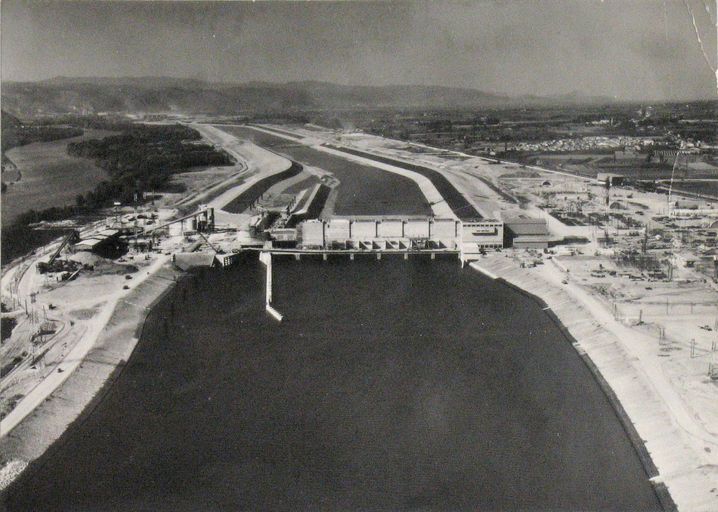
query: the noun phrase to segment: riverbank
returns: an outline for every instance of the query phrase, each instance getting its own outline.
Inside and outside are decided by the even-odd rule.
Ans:
[[[68,256],[89,264],[76,280],[60,282],[37,273],[36,262],[54,252],[57,241],[3,267],[3,300],[19,311],[22,320],[13,331],[12,343],[4,343],[3,351],[12,351],[14,365],[2,382],[3,416],[0,426],[0,487],[10,482],[28,463],[42,454],[84,410],[89,415],[95,401],[111,383],[133,350],[138,338],[137,327],[142,325],[151,305],[165,293],[180,273],[169,265],[170,253],[180,251],[190,243],[180,236],[161,241],[154,252],[148,253],[133,251],[116,261],[85,253]],[[265,169],[266,160],[256,146],[243,144],[235,167],[222,173],[209,172],[218,179],[221,190],[210,186],[202,198],[212,201],[217,194],[228,200],[243,191],[243,185],[234,183],[236,176],[250,170],[258,176],[274,170],[275,165]],[[36,339],[37,321],[44,313],[56,332],[49,337]],[[103,220],[79,228],[83,239],[106,227]],[[160,220],[165,220],[172,211],[159,211]],[[20,307],[31,302],[30,315]],[[213,243],[228,237],[219,232]],[[283,164],[284,158],[276,157]]]
[[[284,136],[259,129],[252,126],[234,125],[215,125],[222,131],[232,136],[247,140],[253,140],[258,144],[301,164],[306,167],[313,167],[321,169],[331,174],[335,181],[335,191],[328,200],[323,215],[430,215],[433,210],[421,188],[409,177],[380,168],[372,164],[363,164],[348,158],[344,154],[338,155],[307,145],[293,141]]]
[[[409,179],[414,182],[426,199],[431,208],[433,215],[439,218],[457,218],[454,211],[446,202],[434,183],[427,177],[417,172],[408,170],[398,166],[350,153],[346,151],[341,151],[341,147],[329,147],[322,144],[311,144],[311,139],[308,145],[311,149],[332,155],[370,167],[374,167]],[[247,128],[273,136],[296,142],[297,137],[273,130],[251,125]]]
[[[93,409],[92,403],[102,399],[103,394],[122,370],[139,339],[144,322],[151,308],[172,287],[179,275],[178,271],[172,268],[165,257],[148,270],[144,278],[130,291],[117,299],[115,303],[105,305],[106,313],[97,316],[95,337],[86,335],[58,367],[63,373],[54,372],[49,379],[44,379],[0,424],[2,435],[0,442],[1,464],[10,470],[0,471],[0,489],[10,483],[17,475],[17,470],[39,457],[63,434],[70,424],[91,413]],[[51,392],[45,389],[55,387]]]
[[[659,340],[623,324],[614,317],[609,309],[581,285],[569,279],[563,268],[551,261],[534,268],[522,268],[511,259],[500,254],[488,256],[471,265],[479,271],[491,274],[543,300],[574,339],[576,350],[595,367],[599,375],[607,382],[609,395],[613,392],[619,404],[617,410],[625,409],[624,421],[638,433],[639,439],[633,438],[638,450],[643,444],[650,460],[643,456],[644,465],[650,473],[651,463],[656,465],[657,473],[651,475],[651,481],[659,488],[663,483],[679,510],[708,512],[718,509],[715,481],[718,474],[718,437],[709,424],[703,423],[680,395],[659,354]]]
[[[617,510],[654,511],[660,508],[642,467],[608,401],[571,345],[565,343],[558,328],[532,300],[449,259],[390,258],[325,261],[278,259],[273,264],[277,284],[273,299],[286,320],[278,324],[264,309],[264,268],[255,258],[220,272],[206,270],[181,283],[152,310],[138,347],[111,389],[86,420],[69,429],[66,437],[8,490],[7,508],[56,510],[93,509],[199,510],[210,503],[221,509],[292,510],[506,510]]]

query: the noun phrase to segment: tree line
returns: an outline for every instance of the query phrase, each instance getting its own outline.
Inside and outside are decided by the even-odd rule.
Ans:
[[[68,144],[67,150],[69,155],[93,159],[97,165],[108,173],[110,179],[99,183],[93,191],[77,197],[77,206],[93,209],[108,206],[114,201],[125,203],[132,203],[145,192],[162,191],[173,174],[198,166],[215,166],[232,165],[234,162],[228,154],[210,145],[198,142],[202,137],[196,130],[182,125],[132,125],[121,134],[109,136],[99,140],[95,139]]]
[[[56,221],[81,213],[88,213],[101,208],[111,206],[115,200],[127,205],[142,200],[144,192],[161,192],[169,187],[169,180],[173,174],[198,166],[216,166],[233,165],[235,161],[225,152],[200,142],[201,136],[196,130],[182,125],[154,125],[126,124],[121,134],[103,138],[70,143],[67,147],[67,153],[73,156],[94,159],[96,164],[108,173],[108,179],[102,181],[91,191],[77,196],[75,205],[49,208],[41,211],[31,210],[19,216],[16,223],[22,225],[45,221]]]

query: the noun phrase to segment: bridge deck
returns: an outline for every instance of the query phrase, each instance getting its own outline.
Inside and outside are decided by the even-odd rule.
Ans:
[[[288,254],[292,255],[296,254],[305,255],[321,255],[325,254],[330,255],[367,254],[402,254],[419,255],[424,254],[428,255],[433,254],[460,254],[460,249],[437,248],[435,249],[307,249],[285,248],[248,248],[248,249],[266,253],[279,254]]]

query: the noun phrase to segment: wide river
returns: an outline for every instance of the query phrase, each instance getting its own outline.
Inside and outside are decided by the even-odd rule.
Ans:
[[[41,210],[52,207],[61,207],[74,205],[78,194],[83,194],[94,189],[99,182],[108,179],[108,175],[90,159],[71,156],[66,152],[69,143],[93,139],[100,139],[118,133],[111,131],[85,129],[82,136],[47,142],[37,142],[7,150],[7,155],[18,169],[7,174],[13,178],[4,177],[11,182],[1,199],[2,235],[0,242],[0,260],[3,265],[67,233],[65,230],[36,231],[24,225],[13,224],[20,215],[31,210]],[[19,173],[21,177],[19,181],[15,181]]]
[[[47,142],[37,142],[10,149],[6,154],[17,167],[22,176],[20,180],[9,185],[7,192],[2,195],[2,222],[4,227],[12,224],[19,215],[32,209],[40,211],[47,208],[74,205],[78,194],[93,190],[100,181],[109,179],[107,173],[95,164],[92,159],[70,156],[67,152],[67,144],[92,139],[100,139],[117,133],[110,131],[85,129],[83,136]]]
[[[264,313],[264,267],[254,259],[229,269],[202,271],[183,281],[152,311],[133,357],[90,415],[75,423],[48,453],[28,468],[4,498],[8,510],[290,510],[659,510],[659,504],[639,460],[609,402],[571,344],[537,304],[511,289],[452,261],[385,258],[381,260],[275,261],[275,305],[286,317],[280,324]]]

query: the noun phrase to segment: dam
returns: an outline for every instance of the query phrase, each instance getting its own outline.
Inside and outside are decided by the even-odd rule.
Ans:
[[[199,510],[203,509],[310,510],[356,510],[597,509],[646,511],[661,509],[655,492],[614,408],[560,327],[529,297],[441,256],[475,259],[484,251],[503,247],[503,222],[479,217],[445,218],[405,209],[366,212],[322,217],[313,199],[327,194],[320,184],[301,192],[282,227],[256,223],[255,229],[269,237],[246,251],[215,255],[234,264],[221,270],[195,269],[183,278],[150,312],[133,353],[85,413],[42,458],[30,466],[1,499],[8,510]],[[214,211],[207,210],[160,229],[206,228],[214,225]],[[267,189],[258,182],[237,205],[244,210]]]

